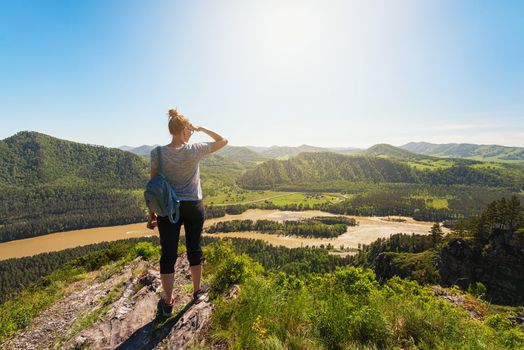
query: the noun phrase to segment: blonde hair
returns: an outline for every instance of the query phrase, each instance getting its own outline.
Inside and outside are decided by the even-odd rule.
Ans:
[[[188,118],[185,116],[179,113],[176,108],[174,109],[170,109],[168,112],[169,121],[168,124],[168,128],[171,135],[177,135],[181,133],[186,126],[190,123]]]

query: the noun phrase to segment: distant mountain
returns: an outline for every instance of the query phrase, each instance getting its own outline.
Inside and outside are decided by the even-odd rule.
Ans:
[[[263,157],[270,158],[287,158],[295,156],[303,152],[325,152],[334,151],[328,148],[318,147],[307,145],[302,145],[297,147],[281,146],[262,147],[248,146],[246,147],[265,156]]]
[[[125,151],[130,151],[134,149],[134,147],[128,146],[124,146],[126,145],[122,146],[121,146],[117,148]]]
[[[244,161],[255,162],[267,160],[267,158],[261,154],[252,150],[247,147],[231,146],[228,145],[222,149],[216,152],[217,155],[235,160]]]
[[[355,182],[417,183],[450,185],[454,184],[475,185],[496,187],[515,186],[521,188],[524,184],[523,169],[511,167],[499,169],[489,168],[477,168],[463,164],[452,164],[447,167],[440,167],[430,170],[420,170],[409,165],[406,161],[374,156],[352,156],[326,152],[324,153],[302,153],[288,160],[269,160],[242,174],[238,180],[240,186],[250,189],[277,189],[283,186],[287,187],[292,186],[301,187],[314,185],[318,187],[323,184],[328,187],[336,181]],[[370,151],[370,153],[396,152],[394,148],[381,145]],[[412,156],[408,154],[397,154],[397,156]]]
[[[259,153],[250,149],[249,147],[233,146],[228,145],[215,153],[217,155],[239,161],[247,161],[254,162],[266,160],[267,158]],[[149,157],[151,150],[159,145],[142,145],[144,146],[136,147],[122,146],[118,148],[135,154]]]
[[[482,145],[462,143],[440,144],[436,144],[424,142],[411,142],[399,147],[403,149],[416,153],[440,157],[449,157],[466,158],[490,161],[499,161],[506,162],[511,161],[524,162],[524,147],[511,147],[495,145]]]
[[[348,151],[352,151],[361,150],[361,148],[351,147],[333,147],[332,150],[343,152]]]
[[[264,160],[277,158],[282,159],[287,159],[304,152],[331,152],[347,154],[354,154],[362,152],[362,150],[357,148],[347,147],[331,148],[303,145],[295,147],[291,146],[277,146],[275,145],[270,147],[256,146],[232,146],[228,145],[215,154],[238,161],[259,162]],[[151,150],[156,146],[143,145],[139,147],[121,146],[119,149],[140,155],[149,156]]]
[[[157,144],[155,145],[144,145],[137,147],[123,146],[119,147],[119,149],[133,153],[138,155],[149,156],[152,149],[153,149],[159,145]]]
[[[350,147],[334,147],[336,148],[332,148],[331,151],[337,153],[346,154],[350,155],[351,154],[358,154],[365,150],[360,148]]]
[[[387,144],[377,144],[359,153],[360,155],[376,157],[383,157],[401,160],[415,160],[415,161],[423,159],[434,158],[428,156],[417,154],[394,146]]]

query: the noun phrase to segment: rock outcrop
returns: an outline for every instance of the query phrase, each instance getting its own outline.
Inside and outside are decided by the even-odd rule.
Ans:
[[[173,316],[167,319],[159,316],[158,309],[161,287],[157,264],[137,259],[117,272],[109,273],[103,270],[90,273],[87,278],[73,283],[68,288],[64,296],[35,318],[28,327],[0,345],[0,349],[36,349],[49,348],[72,349],[84,348],[95,349],[186,349],[195,344],[203,345],[213,308],[208,297],[197,304],[193,304],[191,296],[191,277],[186,256],[182,254],[177,261],[175,276],[175,303]]]
[[[466,289],[470,284],[478,281],[484,284],[487,290],[485,298],[492,302],[501,304],[518,305],[524,304],[524,234],[517,232],[509,232],[502,230],[494,230],[489,238],[489,243],[485,245],[480,245],[472,239],[454,238],[440,251],[439,271],[441,279],[440,284],[447,286],[454,284]]]

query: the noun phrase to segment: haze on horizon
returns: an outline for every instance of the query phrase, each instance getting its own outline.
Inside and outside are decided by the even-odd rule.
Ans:
[[[524,1],[417,1],[413,0],[387,1],[303,0],[272,1],[236,0],[187,2],[166,0],[151,2],[132,0],[75,2],[57,1],[4,2],[0,7],[0,140],[23,130],[33,130],[71,141],[115,147],[160,144],[169,142],[166,124],[168,108],[176,107],[196,123],[221,132],[234,145],[272,146],[367,147],[381,142],[398,146],[410,142],[493,144],[524,147]]]

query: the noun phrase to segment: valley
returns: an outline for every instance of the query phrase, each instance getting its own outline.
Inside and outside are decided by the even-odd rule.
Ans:
[[[69,248],[108,241],[113,241],[131,238],[153,236],[158,236],[158,230],[148,230],[145,226],[145,222],[131,224],[92,228],[55,233],[26,239],[0,243],[0,260],[30,256],[42,253],[63,250]],[[342,245],[346,248],[356,249],[359,244],[368,244],[379,238],[386,238],[391,234],[402,232],[407,233],[427,234],[431,228],[432,222],[421,222],[406,218],[406,222],[397,222],[389,221],[379,217],[354,217],[360,224],[355,227],[349,227],[347,232],[335,239],[320,239],[286,236],[278,236],[252,232],[245,232],[216,234],[208,235],[214,237],[235,237],[259,239],[274,245],[280,245],[290,248],[305,246],[317,246],[330,244],[338,249]],[[308,211],[296,212],[273,210],[250,209],[239,215],[227,215],[223,217],[206,220],[205,226],[209,226],[216,222],[232,220],[257,220],[266,219],[279,221],[330,215],[333,214],[317,211]]]

